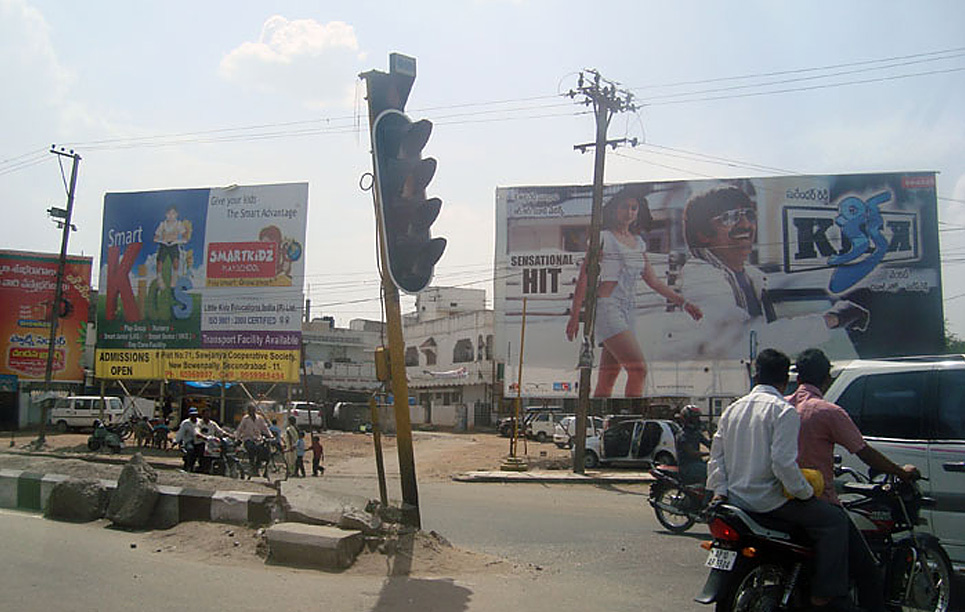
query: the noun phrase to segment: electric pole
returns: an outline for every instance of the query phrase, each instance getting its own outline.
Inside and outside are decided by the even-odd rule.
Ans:
[[[50,152],[58,156],[72,158],[73,162],[70,181],[67,191],[67,203],[66,210],[53,208],[49,210],[54,218],[60,218],[63,230],[61,247],[54,291],[53,301],[51,305],[49,321],[50,330],[48,339],[44,386],[49,395],[51,388],[53,362],[56,345],[58,324],[61,313],[63,294],[62,286],[65,269],[68,242],[70,232],[73,228],[71,221],[78,168],[81,157],[72,150],[68,151],[52,147]],[[42,404],[40,428],[34,446],[39,450],[44,446],[46,424],[48,417],[48,403],[45,398]]]
[[[594,358],[593,338],[600,262],[600,235],[603,199],[605,149],[607,145],[615,147],[627,139],[607,141],[607,130],[613,115],[619,112],[635,111],[636,107],[632,102],[632,93],[617,88],[616,84],[603,78],[597,70],[587,70],[580,73],[577,88],[566,93],[572,99],[579,97],[582,104],[593,107],[596,126],[596,140],[592,143],[574,145],[574,149],[584,153],[591,147],[595,151],[591,222],[585,266],[587,284],[584,302],[583,333],[578,366],[580,370],[579,397],[576,415],[575,449],[573,471],[580,474],[584,473],[584,460],[586,440],[586,428],[589,411],[591,376]]]

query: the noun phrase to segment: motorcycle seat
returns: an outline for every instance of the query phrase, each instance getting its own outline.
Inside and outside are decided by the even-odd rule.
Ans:
[[[802,526],[765,514],[751,512],[730,504],[725,504],[717,511],[722,511],[739,518],[754,532],[763,537],[767,537],[784,541],[808,542],[809,540],[805,531]]]

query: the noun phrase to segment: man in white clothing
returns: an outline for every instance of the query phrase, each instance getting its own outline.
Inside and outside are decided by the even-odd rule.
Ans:
[[[756,358],[756,385],[749,394],[732,403],[722,415],[712,442],[707,483],[718,501],[725,499],[746,510],[771,516],[802,526],[814,543],[815,553],[814,573],[811,584],[811,603],[822,610],[838,610],[848,590],[848,519],[841,509],[815,497],[812,487],[805,479],[797,464],[800,418],[794,408],[784,400],[781,392],[787,384],[790,361],[786,355],[772,349],[765,349]],[[784,494],[785,489],[792,496],[789,500]]]

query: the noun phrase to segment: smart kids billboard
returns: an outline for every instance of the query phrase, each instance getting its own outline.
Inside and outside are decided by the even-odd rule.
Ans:
[[[0,251],[0,351],[0,375],[15,376],[21,380],[45,380],[50,334],[49,322],[55,293],[59,255],[17,251]],[[62,286],[62,297],[52,365],[52,380],[63,382],[84,382],[83,358],[87,334],[92,258],[70,256],[66,258]]]
[[[498,188],[497,192],[495,301],[497,358],[518,365],[524,300],[526,307],[522,394],[534,397],[577,397],[578,360],[593,348],[593,397],[724,396],[744,394],[748,387],[748,364],[760,349],[773,347],[792,355],[808,347],[822,348],[833,360],[940,352],[943,340],[943,329],[935,173],[912,173],[812,176],[634,183],[608,186],[604,194],[598,298],[591,339],[584,339],[586,288],[585,258],[588,242],[592,194],[591,186]],[[516,375],[506,380],[506,394],[517,394]]]
[[[291,382],[299,381],[305,238],[308,187],[306,183],[105,194],[95,375],[101,378]]]

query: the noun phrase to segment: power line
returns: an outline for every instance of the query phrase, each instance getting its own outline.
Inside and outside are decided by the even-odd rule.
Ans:
[[[855,66],[889,62],[942,55],[955,54],[951,57],[957,57],[965,51],[965,47],[959,47],[944,50],[899,56],[828,65],[817,67],[793,69],[714,78],[675,82],[655,85],[634,87],[631,89],[638,90],[675,87],[685,85],[699,85],[718,82],[722,82],[796,74],[826,70],[833,70]],[[937,59],[950,59],[943,57]]]

